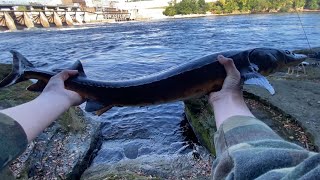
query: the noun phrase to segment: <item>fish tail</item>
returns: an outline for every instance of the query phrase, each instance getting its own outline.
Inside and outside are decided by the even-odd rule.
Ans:
[[[24,72],[28,69],[34,68],[33,64],[26,59],[23,55],[18,52],[14,50],[11,50],[10,53],[12,53],[13,57],[12,69],[11,73],[0,82],[0,88],[5,87],[7,87],[20,82],[27,80],[28,79],[24,78]]]

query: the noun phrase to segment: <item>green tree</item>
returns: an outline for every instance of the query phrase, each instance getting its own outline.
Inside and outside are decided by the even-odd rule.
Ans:
[[[269,8],[269,4],[268,0],[248,0],[248,6],[251,11],[252,12],[256,13],[257,12],[266,12]]]
[[[206,0],[198,0],[199,12],[200,13],[205,14],[206,12],[207,10],[208,12],[208,4],[204,1]]]
[[[163,13],[165,16],[173,16],[177,14],[175,7],[174,8],[171,4],[169,7],[167,7]]]
[[[209,3],[209,11],[215,14],[222,14],[223,12],[222,5],[216,2],[214,3]]]
[[[231,12],[235,11],[239,9],[237,2],[233,0],[226,0],[226,2],[224,6],[224,11],[227,13],[233,13]]]
[[[248,0],[236,0],[237,3],[240,11],[244,12],[249,11],[248,4]]]
[[[182,0],[181,2],[176,4],[176,8],[177,14],[181,14],[185,15],[188,14],[192,14],[193,12],[193,10],[192,5],[193,7],[191,0]]]
[[[308,9],[315,10],[319,8],[319,1],[317,0],[307,0],[306,4],[306,8]]]
[[[293,0],[293,8],[296,9],[303,8],[305,5],[306,1],[304,0]]]

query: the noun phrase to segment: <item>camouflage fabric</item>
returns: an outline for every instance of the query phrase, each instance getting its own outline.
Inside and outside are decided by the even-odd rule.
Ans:
[[[17,158],[21,153],[23,153],[27,146],[27,137],[22,127],[15,121],[11,118],[1,113],[0,114],[0,170],[1,170],[6,166],[13,160]]]
[[[271,129],[267,125],[255,118],[243,116],[235,116],[230,118],[222,124],[215,135],[215,142],[217,154],[217,158],[214,162],[212,168],[212,178],[215,179],[295,179],[320,179],[320,154],[308,151],[301,147],[283,140]]]

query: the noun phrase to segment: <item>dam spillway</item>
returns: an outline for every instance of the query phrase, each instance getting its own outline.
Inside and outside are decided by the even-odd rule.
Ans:
[[[99,11],[82,11],[79,7],[75,6],[52,6],[36,5],[30,6],[8,5],[0,5],[0,30],[14,30],[27,28],[40,27],[46,28],[51,27],[57,27],[79,25],[84,23],[101,22],[106,22],[125,21],[132,20],[130,13],[126,10],[121,10],[114,8],[106,8]],[[24,8],[18,8],[16,7],[26,7]]]

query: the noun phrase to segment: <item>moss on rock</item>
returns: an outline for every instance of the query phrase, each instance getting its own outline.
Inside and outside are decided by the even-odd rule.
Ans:
[[[18,105],[24,103],[33,99],[37,96],[37,94],[32,92],[26,91],[26,87],[27,87],[32,83],[29,81],[25,81],[9,87],[0,89],[0,109],[6,108]],[[0,81],[6,77],[11,71],[11,65],[5,64],[0,64]]]
[[[209,105],[207,97],[201,97],[203,98],[188,100],[184,102],[185,106],[185,110],[186,116],[191,126],[197,137],[202,145],[206,147],[209,152],[213,155],[215,155],[214,136],[214,134],[216,131],[215,121],[213,112],[211,109],[210,105]]]

